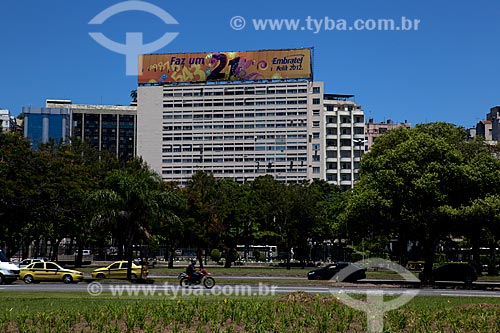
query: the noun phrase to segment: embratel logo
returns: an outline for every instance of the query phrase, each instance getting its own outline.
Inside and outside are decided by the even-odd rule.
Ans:
[[[125,44],[118,43],[106,37],[103,33],[97,32],[89,32],[89,35],[98,43],[104,47],[112,51],[126,56],[126,75],[137,75],[138,67],[138,54],[144,54],[151,53],[160,49],[172,42],[179,34],[178,32],[167,32],[160,38],[148,44],[143,44],[143,32],[126,32],[126,40]],[[170,14],[161,8],[148,2],[140,1],[125,1],[109,7],[102,11],[88,22],[92,25],[101,25],[108,19],[113,16],[120,13],[130,11],[141,11],[149,13],[158,17],[167,25],[179,23]]]

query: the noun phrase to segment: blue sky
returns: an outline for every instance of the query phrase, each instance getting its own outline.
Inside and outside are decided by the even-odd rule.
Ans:
[[[124,44],[126,32],[142,32],[144,42],[153,42],[167,32],[179,32],[171,43],[153,53],[230,51],[283,48],[314,47],[314,80],[325,82],[325,91],[331,93],[354,94],[369,118],[381,121],[388,119],[398,122],[407,120],[413,124],[437,121],[446,121],[470,128],[488,112],[490,107],[500,104],[500,26],[498,22],[500,2],[489,0],[465,1],[398,0],[310,1],[277,1],[263,0],[241,1],[189,1],[151,0],[147,2],[162,8],[178,21],[179,25],[168,25],[155,15],[138,11],[123,12],[107,19],[102,25],[92,26],[87,23],[102,10],[123,1],[109,0],[91,0],[81,1],[59,0],[34,1],[22,0],[3,0],[0,15],[0,44],[4,50],[0,54],[0,108],[8,108],[17,116],[23,106],[43,106],[47,98],[70,99],[75,103],[128,105],[130,91],[136,88],[137,77],[125,75],[125,56],[104,48],[89,36],[89,32],[102,32],[107,38]],[[419,31],[343,31],[322,29],[316,33],[307,29],[295,31],[257,31],[252,24],[252,19],[300,19],[303,24],[308,17],[318,20],[328,17],[337,21],[344,19],[351,26],[356,19],[394,19],[399,23],[401,17],[420,20]],[[238,31],[231,28],[229,22],[234,15],[246,18],[246,27]]]

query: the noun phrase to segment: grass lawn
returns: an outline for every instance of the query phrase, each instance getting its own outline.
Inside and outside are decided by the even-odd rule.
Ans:
[[[177,300],[167,300],[159,296],[113,297],[109,294],[103,294],[98,297],[92,297],[85,293],[63,292],[19,292],[1,291],[0,296],[0,332],[219,332],[366,332],[366,314],[345,306],[334,297],[312,295],[300,292],[284,295],[252,298],[244,297],[186,296]],[[500,299],[494,298],[422,297],[417,297],[401,308],[386,313],[384,319],[384,332],[500,332]]]

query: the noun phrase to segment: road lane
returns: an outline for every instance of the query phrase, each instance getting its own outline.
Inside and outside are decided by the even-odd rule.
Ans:
[[[178,284],[165,282],[147,285],[124,283],[101,283],[103,295],[111,295],[112,291],[121,290],[124,297],[129,291],[131,296],[156,295],[171,295],[174,291],[181,295],[185,289],[184,294],[205,295],[211,294],[230,295],[233,290],[240,290],[240,295],[251,296],[258,296],[264,291],[269,294],[272,290],[267,288],[272,288],[273,293],[278,294],[283,294],[301,291],[313,294],[328,295],[334,295],[342,293],[353,294],[364,294],[375,291],[381,292],[385,295],[397,295],[403,293],[408,290],[417,291],[419,296],[438,296],[461,297],[500,297],[499,291],[483,290],[450,289],[427,288],[405,288],[391,287],[369,286],[359,284],[355,284],[348,286],[327,286],[323,287],[319,286],[297,285],[273,285],[268,283],[247,285],[235,284],[223,284],[217,285],[212,289],[207,289],[201,286],[196,286],[188,288],[181,288]],[[57,283],[47,283],[31,284],[15,283],[11,285],[4,285],[0,286],[0,298],[3,291],[34,292],[78,292],[88,293],[88,283],[69,284]],[[141,288],[144,288],[146,294],[141,293]]]

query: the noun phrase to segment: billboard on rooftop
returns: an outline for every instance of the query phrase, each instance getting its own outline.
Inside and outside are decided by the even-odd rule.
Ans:
[[[299,49],[264,50],[237,52],[184,53],[139,55],[138,84],[161,84],[195,82],[240,81],[274,80],[297,79],[307,79],[312,80],[312,48],[303,48]]]

